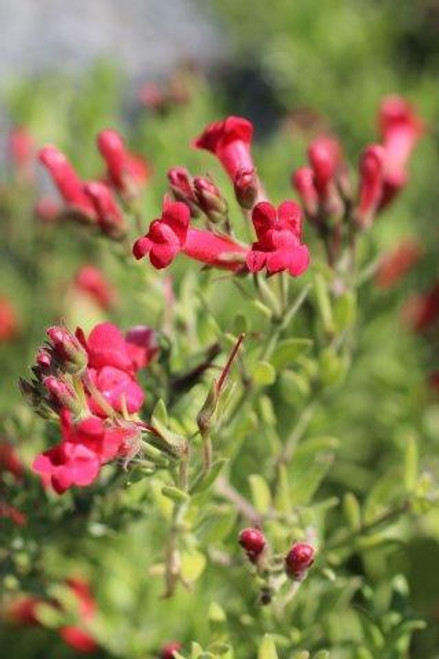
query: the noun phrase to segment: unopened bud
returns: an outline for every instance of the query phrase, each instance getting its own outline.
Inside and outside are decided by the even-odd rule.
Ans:
[[[42,371],[46,371],[50,370],[52,358],[48,350],[41,348],[37,353],[35,361]]]
[[[216,223],[222,222],[227,218],[228,206],[226,201],[217,187],[209,177],[195,177],[193,180],[198,205],[207,216],[211,222]]]
[[[47,391],[49,398],[49,402],[52,404],[54,411],[59,412],[64,409],[69,409],[75,416],[79,415],[82,409],[82,403],[72,386],[65,381],[52,376],[44,378],[43,383]]]
[[[241,546],[246,552],[249,559],[252,563],[256,563],[258,558],[262,553],[266,546],[266,539],[263,533],[259,529],[253,528],[245,528],[239,535],[238,541]]]
[[[23,397],[28,405],[36,409],[39,408],[42,401],[42,396],[40,391],[36,384],[28,381],[23,378],[20,378],[18,384],[20,392]]]
[[[361,157],[360,164],[360,176],[358,196],[358,206],[356,212],[357,223],[363,228],[370,226],[382,199],[383,192],[384,166],[385,151],[381,145],[369,145],[364,151]]]
[[[312,218],[316,216],[318,211],[318,194],[315,186],[314,171],[309,167],[301,167],[293,173],[291,180],[293,186],[300,197],[302,204],[307,215]]]
[[[251,210],[257,201],[260,193],[260,185],[255,168],[251,169],[242,169],[237,172],[234,178],[234,190],[237,201],[241,207],[247,210]]]
[[[81,373],[87,365],[88,359],[87,353],[81,344],[75,336],[65,328],[60,326],[54,326],[47,329],[47,334],[53,346],[53,354],[60,367],[65,371],[69,373]]]
[[[174,659],[174,656],[175,658],[177,652],[179,652],[182,648],[182,644],[178,642],[171,642],[169,643],[168,643],[162,648],[161,653],[161,659]]]
[[[84,185],[84,191],[91,201],[97,214],[97,221],[104,234],[116,240],[122,239],[126,233],[126,229],[123,216],[119,208],[109,187],[103,183],[99,182],[92,182]]]
[[[307,576],[307,570],[311,567],[314,562],[315,552],[314,548],[308,544],[304,543],[296,543],[291,548],[285,559],[286,572],[290,578],[296,581],[301,581]]]
[[[195,218],[199,216],[199,211],[197,198],[194,186],[194,182],[188,170],[183,167],[173,167],[168,171],[167,175],[169,183],[175,199],[178,201],[183,201],[188,205],[191,211],[191,216]]]

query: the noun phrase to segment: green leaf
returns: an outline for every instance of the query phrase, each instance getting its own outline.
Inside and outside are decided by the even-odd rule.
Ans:
[[[361,512],[359,503],[357,499],[353,493],[347,493],[343,499],[343,511],[346,519],[351,529],[355,531],[361,528]]]
[[[413,492],[417,483],[419,467],[419,458],[417,441],[414,436],[409,436],[406,441],[404,461],[404,481],[405,487],[408,492]]]
[[[188,501],[190,497],[187,493],[173,486],[164,486],[161,491],[164,496],[178,503]]]
[[[255,474],[248,477],[251,490],[253,503],[258,512],[265,513],[270,509],[272,501],[270,489],[265,479],[260,474]]]
[[[356,303],[357,305],[356,295],[351,291],[346,291],[335,300],[334,307],[334,318],[337,331],[341,332],[354,324],[356,316]]]
[[[202,474],[194,483],[190,491],[191,494],[194,494],[202,492],[210,488],[214,483],[229,460],[225,458],[221,458],[213,463],[210,472],[206,474]]]
[[[270,385],[274,383],[276,379],[276,372],[273,366],[269,362],[261,361],[255,365],[252,373],[255,384],[261,386],[266,386]]]
[[[285,368],[295,362],[298,357],[309,350],[313,344],[313,340],[306,338],[290,338],[279,342],[273,353],[273,354],[270,360],[273,367],[277,370]]]
[[[316,273],[314,280],[314,289],[317,306],[325,333],[329,336],[333,336],[335,332],[335,327],[334,323],[332,307],[327,285],[324,277],[320,273]]]
[[[263,639],[258,652],[258,659],[278,659],[278,657],[274,641],[271,635],[266,634]]]
[[[168,416],[166,405],[164,401],[160,398],[157,402],[154,408],[151,416],[158,420],[161,424],[167,425],[169,421]]]
[[[234,332],[238,335],[242,333],[247,333],[248,329],[248,323],[247,318],[244,314],[239,312],[240,313],[237,313],[234,319],[233,328]]]
[[[221,511],[213,511],[208,513],[199,526],[197,531],[201,542],[204,544],[217,543],[223,540],[231,532],[236,521],[236,517],[237,515],[235,511],[219,512]]]
[[[183,580],[190,582],[198,581],[206,566],[206,559],[203,553],[196,550],[188,551],[182,554],[181,561],[181,573]]]

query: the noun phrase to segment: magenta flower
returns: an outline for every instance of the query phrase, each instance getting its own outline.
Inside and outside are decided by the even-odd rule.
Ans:
[[[86,341],[82,333],[81,338],[85,345],[88,355],[88,367],[97,370],[106,366],[111,366],[122,371],[132,374],[135,371],[133,361],[128,352],[127,344],[121,331],[116,326],[108,322],[95,325]]]
[[[158,269],[166,268],[174,259],[178,253],[182,252],[191,258],[210,266],[236,271],[242,268],[247,249],[226,235],[219,235],[212,232],[195,229],[190,227],[190,208],[182,202],[166,202],[161,218],[157,219],[152,222],[146,235],[136,241],[133,247],[133,255],[139,260],[148,254],[152,265]]]
[[[104,366],[97,371],[89,368],[88,373],[93,383],[99,390],[108,402],[117,412],[122,413],[125,407],[130,414],[138,412],[142,407],[144,400],[144,394],[142,389],[133,377],[126,372],[112,366]],[[92,412],[101,416],[106,417],[106,413],[92,397],[89,398],[89,406]]]
[[[145,160],[140,156],[128,151],[122,138],[115,130],[107,129],[98,134],[97,141],[98,147],[106,163],[108,180],[113,187],[119,192],[129,196],[137,194],[140,188],[143,187],[152,174],[149,166]]]
[[[97,221],[104,234],[116,239],[122,238],[126,234],[125,222],[122,213],[118,206],[111,190],[105,183],[94,181],[84,185],[84,191],[90,200],[94,208],[97,217]]]
[[[253,126],[251,122],[242,117],[230,116],[223,120],[215,122],[207,126],[201,135],[192,143],[195,148],[208,150],[217,156],[225,170],[233,181],[240,170],[253,171],[254,167],[250,151],[253,133]]]
[[[51,485],[55,492],[61,494],[74,485],[82,487],[89,485],[96,479],[99,473],[100,465],[99,457],[91,450],[83,444],[76,444],[65,441],[39,455],[33,462],[32,469],[41,475],[44,483]]]
[[[39,151],[38,156],[39,160],[46,168],[49,172],[58,190],[67,206],[79,212],[90,221],[95,221],[96,217],[95,209],[89,198],[85,193],[83,187],[83,183],[70,163],[63,153],[53,146],[46,146]]]
[[[308,267],[310,262],[308,247],[301,243],[302,223],[302,213],[300,208],[294,201],[285,201],[277,209],[268,202],[261,202],[255,206],[252,215],[252,219],[258,239],[253,245],[247,256],[247,266],[251,272],[258,272],[266,267],[269,274],[287,270],[292,276],[300,276]]]
[[[132,327],[126,334],[125,337],[128,353],[134,365],[136,371],[146,367],[158,353],[159,348],[157,340],[157,334],[151,327],[140,325]]]
[[[394,94],[385,98],[380,106],[379,126],[385,152],[384,165],[384,191],[382,205],[387,203],[406,185],[408,178],[408,165],[411,154],[416,144],[424,132],[424,125],[422,121],[415,113],[414,109],[406,100]]]
[[[319,200],[315,182],[315,176],[312,168],[304,166],[296,170],[292,175],[291,182],[299,196],[306,213],[311,217],[315,217],[318,211]]]
[[[383,147],[379,145],[369,145],[364,151],[361,157],[360,164],[360,176],[358,196],[358,205],[356,213],[359,224],[364,227],[371,224],[381,201],[383,192],[383,172],[385,156],[385,152]]]

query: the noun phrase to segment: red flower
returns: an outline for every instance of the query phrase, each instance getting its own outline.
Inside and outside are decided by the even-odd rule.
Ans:
[[[76,274],[74,281],[75,288],[79,291],[85,293],[104,310],[110,309],[113,305],[116,298],[116,292],[113,286],[106,280],[104,275],[99,269],[92,265],[85,265],[80,268]]]
[[[33,138],[28,130],[25,126],[15,126],[9,134],[8,143],[9,156],[11,161],[17,172],[18,176],[24,180],[32,180],[32,169],[34,154],[34,142]]]
[[[419,243],[412,239],[406,239],[393,249],[388,251],[382,258],[376,277],[376,283],[379,288],[391,288],[411,270],[418,262],[421,256],[421,249]]]
[[[97,455],[85,445],[80,443],[76,444],[65,441],[60,444],[40,454],[33,462],[32,469],[41,475],[44,483],[50,484],[57,494],[61,494],[74,485],[82,487],[90,485],[98,476],[100,467],[100,461]]]
[[[261,202],[255,206],[252,215],[252,219],[258,239],[253,245],[247,256],[247,266],[251,272],[257,272],[266,267],[269,274],[275,273],[286,270],[293,276],[300,276],[309,266],[309,252],[307,246],[301,243],[302,221],[302,215],[300,207],[294,201],[285,201],[277,209],[268,202]]]
[[[130,414],[138,412],[142,407],[144,400],[144,394],[142,389],[133,377],[126,372],[112,366],[104,366],[97,371],[93,369],[89,369],[89,375],[93,383],[99,390],[108,402],[117,412],[122,413],[125,407]],[[106,417],[106,412],[100,408],[99,404],[90,396],[89,403],[91,411],[96,414]]]
[[[322,136],[314,140],[309,147],[308,152],[308,157],[314,173],[314,183],[322,202],[328,198],[330,184],[333,183],[341,162],[341,149],[337,140],[331,137]]]
[[[87,340],[83,339],[88,355],[88,366],[93,369],[99,369],[106,366],[111,366],[131,374],[135,371],[133,361],[129,353],[126,341],[121,331],[116,326],[108,322],[95,325]]]
[[[403,321],[412,329],[421,332],[427,330],[431,327],[436,324],[439,319],[439,283],[436,283],[427,293],[419,294],[414,296],[407,301],[403,309]]]
[[[125,337],[128,353],[134,365],[135,370],[137,371],[148,366],[159,350],[156,331],[149,327],[140,325],[132,327],[126,334]]]
[[[89,198],[85,193],[83,187],[83,183],[66,157],[55,146],[46,146],[39,151],[38,156],[41,163],[46,167],[63,199],[68,206],[78,211],[90,220],[94,221],[96,217],[95,209]]]
[[[15,338],[18,333],[18,319],[15,310],[10,301],[7,297],[0,296],[0,342],[6,342]]]
[[[358,205],[356,210],[356,214],[359,224],[364,227],[370,226],[381,201],[383,190],[383,175],[385,156],[385,152],[383,147],[379,145],[369,145],[364,151],[361,157],[360,164],[360,176],[358,196]]]
[[[17,480],[21,480],[23,477],[24,468],[13,446],[6,441],[2,441],[0,444],[0,472],[10,472]]]
[[[217,156],[223,166],[233,181],[240,170],[255,170],[250,151],[253,133],[253,126],[251,122],[244,118],[240,117],[231,116],[221,121],[218,121],[207,126],[203,132],[193,143],[196,148],[208,150]]]
[[[413,108],[406,100],[399,96],[393,95],[385,98],[381,103],[379,119],[380,131],[385,151],[384,168],[384,191],[382,205],[387,204],[406,184],[408,177],[407,168],[411,154],[417,142],[424,132],[424,124],[416,114]]]
[[[44,602],[43,598],[28,595],[24,595],[9,603],[6,609],[6,615],[7,619],[14,623],[25,625],[37,625],[38,621],[36,613],[38,605]]]
[[[293,186],[296,190],[300,197],[301,201],[306,213],[311,217],[315,216],[318,211],[318,205],[319,201],[315,181],[314,170],[310,167],[301,167],[293,174],[291,182]]]
[[[97,221],[103,233],[117,240],[122,238],[126,234],[125,222],[122,214],[115,200],[111,189],[105,184],[101,182],[89,182],[84,187],[84,191],[90,200],[97,216]]]
[[[112,186],[118,191],[129,196],[136,195],[141,187],[143,187],[151,175],[150,167],[142,157],[127,150],[124,142],[121,136],[115,130],[107,129],[98,134],[97,141],[98,147],[107,165],[107,173],[108,179]]]
[[[173,642],[168,643],[162,648],[161,653],[161,659],[174,659],[175,655],[175,653],[180,651],[183,647],[181,643],[173,641]]]
[[[70,646],[76,650],[85,653],[92,653],[96,651],[98,647],[98,645],[94,638],[87,632],[76,626],[64,626],[59,629],[59,636]]]
[[[242,268],[243,260],[247,250],[227,236],[222,236],[206,231],[190,228],[190,211],[188,206],[181,202],[166,202],[161,218],[157,219],[152,222],[146,235],[136,241],[133,247],[133,253],[136,259],[140,259],[148,254],[152,265],[158,269],[166,268],[181,251],[191,258],[211,266],[233,270]]]

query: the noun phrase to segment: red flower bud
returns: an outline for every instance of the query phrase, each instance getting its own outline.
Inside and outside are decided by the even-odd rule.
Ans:
[[[142,157],[128,151],[122,138],[115,130],[107,129],[98,134],[97,141],[98,147],[107,165],[107,176],[112,186],[121,193],[130,196],[134,196],[138,194],[140,188],[143,186],[150,176],[150,168],[146,162]]]
[[[56,147],[50,146],[46,146],[39,151],[38,156],[39,160],[46,168],[49,172],[57,188],[66,204],[83,214],[89,221],[95,219],[95,212],[91,202],[83,190],[83,184],[68,159]]]
[[[47,371],[49,370],[51,366],[52,360],[51,356],[49,352],[43,348],[41,348],[37,353],[35,361],[40,368]]]
[[[49,395],[49,399],[53,406],[55,411],[59,412],[64,409],[70,410],[75,415],[79,415],[82,408],[82,404],[80,399],[77,395],[72,386],[66,382],[53,376],[48,376],[43,379],[43,383]]]
[[[314,562],[315,552],[314,548],[308,544],[304,543],[296,543],[291,548],[285,559],[285,565],[288,576],[294,580],[299,581],[303,580],[306,576],[308,570]]]
[[[338,141],[330,137],[320,137],[313,141],[308,150],[308,157],[314,172],[316,187],[323,200],[327,196],[328,186],[334,179],[341,159],[341,150]]]
[[[240,206],[245,209],[251,210],[257,201],[260,194],[260,184],[255,169],[248,170],[246,169],[241,169],[236,174],[234,178],[234,190],[236,198]]]
[[[226,219],[228,210],[227,202],[218,188],[209,177],[203,177],[195,177],[193,181],[196,194],[197,204],[206,215],[212,223],[222,222]]]
[[[54,356],[62,369],[69,373],[81,373],[87,365],[88,357],[85,350],[77,338],[65,328],[60,326],[53,326],[47,330],[47,334],[52,344]]]
[[[161,653],[161,659],[174,659],[175,655],[175,653],[180,651],[183,647],[181,643],[177,642],[172,642],[168,643],[162,648]]]
[[[116,203],[112,192],[108,186],[100,182],[90,182],[84,186],[84,190],[91,202],[97,215],[97,221],[104,234],[118,241],[125,236],[126,231],[124,219],[120,210]]]
[[[293,173],[291,181],[293,186],[299,195],[304,209],[308,216],[312,218],[316,216],[318,211],[318,203],[319,203],[317,190],[315,184],[315,179],[313,170],[309,167],[301,167]]]
[[[253,528],[247,528],[240,532],[238,541],[241,546],[246,552],[251,562],[256,562],[257,558],[261,555],[266,546],[266,539],[263,533],[259,529]]]
[[[196,217],[199,215],[198,204],[194,186],[194,182],[190,174],[186,168],[182,167],[173,167],[168,171],[167,175],[175,200],[185,202],[190,208],[192,217]]]
[[[365,227],[370,226],[382,198],[383,184],[383,173],[385,154],[384,148],[379,145],[369,145],[364,151],[361,157],[360,164],[360,176],[358,196],[358,206],[356,212],[357,220],[360,226]]]
[[[104,310],[110,309],[113,305],[116,298],[116,292],[112,285],[106,280],[102,272],[97,268],[91,265],[85,265],[79,269],[75,276],[74,283],[76,290],[86,294],[91,298]]]

